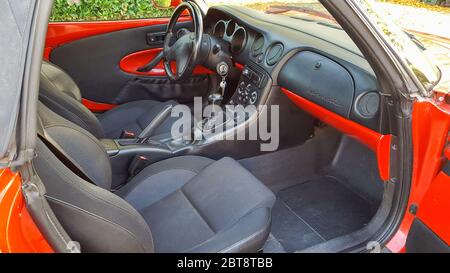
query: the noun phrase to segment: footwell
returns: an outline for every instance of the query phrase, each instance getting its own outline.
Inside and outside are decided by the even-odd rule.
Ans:
[[[324,176],[319,178],[307,181],[292,187],[280,191],[277,195],[277,201],[272,212],[272,232],[264,250],[266,252],[295,252],[352,232],[364,227],[370,220],[374,213],[370,203],[348,188],[340,181],[336,178],[331,176]]]

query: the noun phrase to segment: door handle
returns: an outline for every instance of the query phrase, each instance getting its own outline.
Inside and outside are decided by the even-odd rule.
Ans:
[[[165,32],[160,32],[158,33],[147,33],[146,36],[146,41],[149,46],[162,45],[164,41],[166,34]]]

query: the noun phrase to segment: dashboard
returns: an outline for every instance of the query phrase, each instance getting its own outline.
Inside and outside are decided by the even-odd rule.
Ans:
[[[233,102],[249,104],[257,104],[263,102],[265,93],[274,87],[284,88],[345,118],[377,131],[381,131],[380,97],[375,75],[369,64],[357,47],[344,31],[338,27],[312,21],[291,18],[287,16],[277,15],[268,15],[243,7],[223,6],[211,7],[204,19],[206,33],[224,41],[228,44],[232,60],[244,66],[243,72]]]

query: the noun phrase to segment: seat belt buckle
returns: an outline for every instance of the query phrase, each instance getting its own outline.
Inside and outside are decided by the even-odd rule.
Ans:
[[[122,130],[120,137],[120,139],[134,139],[136,137],[134,132],[126,130]]]
[[[138,156],[135,156],[129,166],[128,172],[129,170],[130,177],[133,177],[141,171],[150,164],[150,160],[145,156],[141,155],[136,155]]]

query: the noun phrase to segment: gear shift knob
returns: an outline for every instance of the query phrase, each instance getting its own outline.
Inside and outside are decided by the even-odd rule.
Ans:
[[[219,76],[221,76],[222,80],[219,85],[219,90],[218,90],[214,93],[210,94],[208,98],[209,102],[214,105],[219,105],[222,101],[226,86],[226,78],[228,74],[229,70],[229,66],[226,62],[222,61],[223,62],[218,63],[216,69]]]
[[[208,100],[209,100],[211,104],[216,105],[220,104],[223,99],[223,96],[219,93],[216,93],[209,95]]]

